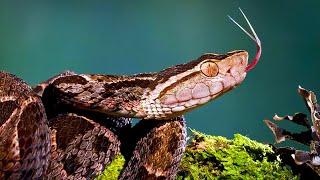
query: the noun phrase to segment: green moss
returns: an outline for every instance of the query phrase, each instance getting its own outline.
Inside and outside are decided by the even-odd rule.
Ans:
[[[186,151],[181,164],[177,178],[179,180],[183,179],[187,180],[198,179],[298,179],[298,177],[292,175],[291,171],[285,168],[281,163],[280,159],[274,156],[274,153],[269,145],[262,144],[252,140],[239,134],[235,134],[234,140],[229,140],[223,137],[206,135],[193,130],[194,137],[186,149]]]
[[[187,146],[176,180],[183,180],[218,179],[296,179],[300,179],[296,176],[293,176],[290,170],[286,169],[282,164],[280,159],[274,155],[272,148],[268,145],[256,142],[239,134],[235,134],[233,141],[220,136],[213,136],[202,134],[192,129],[193,137],[190,144]],[[124,160],[123,156],[119,155],[103,172],[100,176],[95,179],[100,180],[116,180],[118,177],[124,164]]]
[[[122,155],[118,155],[114,160],[102,173],[102,174],[97,177],[96,180],[117,180],[119,176],[125,162],[125,160],[123,156]]]

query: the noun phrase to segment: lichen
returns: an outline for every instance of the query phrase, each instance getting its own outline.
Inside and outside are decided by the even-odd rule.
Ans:
[[[211,179],[298,179],[298,176],[294,176],[291,172],[283,166],[280,159],[275,156],[271,146],[265,144],[259,143],[239,134],[235,134],[233,141],[220,136],[213,136],[202,134],[192,129],[194,136],[190,143],[187,147],[177,177],[178,180],[186,179],[184,180]]]
[[[194,130],[191,130],[193,134],[190,142],[186,149],[178,174],[176,178],[178,180],[189,180],[212,179],[299,179],[299,177],[292,174],[290,170],[286,169],[279,158],[275,156],[271,146],[257,142],[239,134],[235,134],[233,140],[229,140],[223,137],[207,135],[201,133]],[[117,179],[124,164],[124,160],[123,156],[118,156],[103,172],[96,180],[112,179],[110,180]]]

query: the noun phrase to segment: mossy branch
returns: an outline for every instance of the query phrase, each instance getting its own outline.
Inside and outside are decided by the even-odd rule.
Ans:
[[[220,136],[216,136],[206,135],[191,129],[192,134],[191,141],[187,147],[178,172],[176,179],[181,180],[216,179],[299,179],[299,177],[292,174],[292,172],[284,166],[278,156],[275,155],[270,145],[260,143],[239,134],[235,134],[233,141]],[[121,155],[115,159],[101,175],[97,179],[99,180],[108,179],[117,179],[124,163],[124,159]]]

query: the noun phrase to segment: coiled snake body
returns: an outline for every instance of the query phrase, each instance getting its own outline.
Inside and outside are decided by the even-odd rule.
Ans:
[[[130,76],[97,75],[77,74],[67,71],[31,88],[22,80],[16,76],[0,70],[0,179],[90,179],[100,174],[103,169],[120,153],[125,157],[126,163],[119,179],[174,179],[186,144],[186,128],[183,114],[212,100],[232,89],[243,81],[247,71],[251,69],[259,59],[261,52],[260,41],[254,32],[254,39],[258,48],[258,52],[253,62],[248,66],[248,55],[246,51],[234,51],[224,54],[206,54],[191,62],[171,67],[157,73],[141,74]],[[135,126],[131,128],[131,118],[143,118]]]

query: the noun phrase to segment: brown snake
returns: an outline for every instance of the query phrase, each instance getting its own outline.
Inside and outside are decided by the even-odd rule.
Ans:
[[[252,63],[248,66],[248,52],[241,50],[234,51],[224,54],[205,54],[190,62],[170,67],[157,73],[147,73],[128,76],[75,74],[68,71],[31,88],[22,79],[0,70],[0,179],[91,179],[96,176],[121,152],[127,160],[119,179],[174,179],[186,144],[186,128],[183,114],[206,103],[228,92],[243,81],[247,72],[255,66],[261,56],[261,44],[249,22],[243,13],[254,35],[254,38],[232,19],[245,32],[256,42],[258,49],[256,56]],[[131,118],[143,118],[135,126],[131,128]]]

